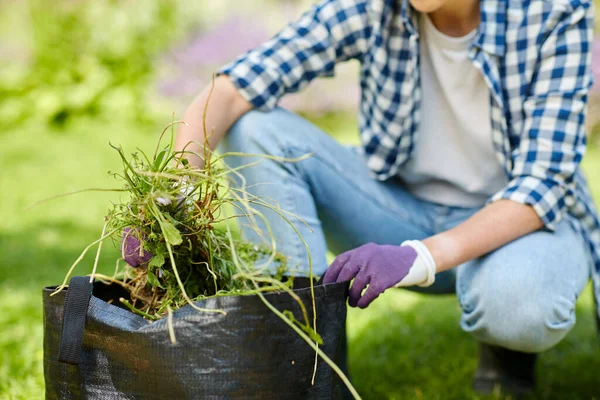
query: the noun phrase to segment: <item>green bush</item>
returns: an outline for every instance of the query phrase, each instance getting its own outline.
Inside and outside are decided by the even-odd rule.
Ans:
[[[155,96],[151,96],[154,71],[154,60],[167,45],[171,43],[186,24],[181,22],[183,3],[175,0],[153,0],[142,3],[116,0],[99,2],[62,0],[50,3],[44,0],[29,0],[0,6],[0,14],[19,14],[19,20],[6,35],[5,42],[17,47],[20,57],[12,57],[0,62],[0,125],[13,125],[33,116],[49,124],[62,125],[75,116],[82,115],[127,117],[139,122],[151,119],[153,115],[152,106]]]

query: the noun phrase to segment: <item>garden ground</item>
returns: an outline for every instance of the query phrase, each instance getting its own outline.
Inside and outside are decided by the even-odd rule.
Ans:
[[[0,216],[0,302],[3,306],[0,319],[0,399],[43,399],[41,287],[61,282],[66,271],[82,249],[100,235],[103,217],[114,194],[92,192],[62,198],[31,208],[27,208],[37,201],[54,195],[90,187],[115,188],[115,182],[106,172],[121,165],[117,155],[108,145],[109,141],[131,151],[138,146],[148,151],[155,142],[157,130],[145,127],[82,120],[67,127],[67,132],[32,126],[22,126],[15,132],[4,132],[0,137],[0,157],[3,169],[0,175]],[[426,296],[395,290],[385,294],[367,310],[349,310],[350,368],[357,389],[367,399],[479,399],[468,387],[477,362],[475,341],[458,328],[459,307],[454,296]],[[561,344],[541,356],[538,374],[540,384],[536,399],[600,399],[600,352],[594,324],[592,294],[588,288],[580,300],[577,309],[578,324]],[[351,116],[338,115],[319,119],[317,123],[343,141],[356,136]],[[592,147],[584,163],[596,197],[600,200],[600,152]],[[112,271],[119,250],[107,246],[101,261],[104,271]],[[91,257],[77,269],[81,275],[91,271]]]

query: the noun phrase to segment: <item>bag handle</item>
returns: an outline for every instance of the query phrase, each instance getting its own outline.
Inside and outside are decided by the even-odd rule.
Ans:
[[[77,276],[70,279],[63,309],[63,322],[58,361],[74,365],[78,365],[81,358],[83,338],[88,307],[93,288],[93,282],[90,282],[90,277]]]

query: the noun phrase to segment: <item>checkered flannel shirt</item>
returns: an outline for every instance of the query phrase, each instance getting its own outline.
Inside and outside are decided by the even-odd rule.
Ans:
[[[579,166],[586,147],[585,119],[588,91],[592,84],[591,65],[591,48],[593,24],[592,0],[537,0],[527,1],[481,0],[481,24],[469,50],[469,57],[482,74],[490,90],[491,123],[496,154],[509,179],[508,185],[489,200],[508,199],[532,206],[549,230],[553,230],[561,219],[566,218],[586,240],[600,272],[600,223],[584,177]],[[419,35],[417,14],[405,0],[323,0],[270,40],[221,69],[219,73],[228,75],[243,97],[260,110],[272,110],[284,94],[300,90],[315,78],[333,75],[337,63],[356,58],[361,64],[360,82],[362,91],[359,116],[359,124],[366,163],[376,179],[384,180],[395,175],[411,155],[419,128],[421,95],[419,65]]]

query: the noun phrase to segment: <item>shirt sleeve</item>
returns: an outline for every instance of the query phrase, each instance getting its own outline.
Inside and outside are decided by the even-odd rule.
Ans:
[[[591,63],[591,51],[593,24],[593,12],[591,2],[572,1],[570,6],[555,14],[544,33],[545,39],[541,48],[529,95],[524,103],[525,118],[519,145],[512,153],[513,168],[509,185],[494,195],[491,200],[507,199],[532,206],[548,230],[554,230],[556,225],[563,217],[573,198],[574,176],[586,149],[585,116],[587,109],[587,93],[592,84]]]
[[[367,0],[323,0],[305,13],[295,22],[290,24],[269,41],[241,56],[236,60],[220,69],[217,74],[228,75],[240,94],[256,108],[262,110],[273,109],[284,94],[300,90],[316,77],[323,76],[334,76],[335,63],[361,57],[365,53],[370,29],[368,21]]]

